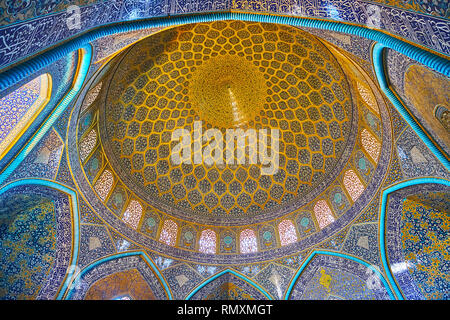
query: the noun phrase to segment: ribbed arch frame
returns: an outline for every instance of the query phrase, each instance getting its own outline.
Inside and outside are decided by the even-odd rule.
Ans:
[[[191,23],[208,22],[223,20],[240,20],[254,22],[260,22],[284,24],[300,27],[307,27],[351,34],[366,38],[377,42],[373,52],[373,62],[381,88],[407,122],[415,131],[426,145],[448,170],[450,166],[448,158],[417,122],[409,114],[387,84],[382,53],[384,48],[390,48],[403,54],[445,75],[450,77],[450,60],[446,57],[419,47],[377,30],[345,23],[325,20],[299,17],[268,15],[252,13],[224,12],[214,13],[149,19],[104,26],[88,32],[41,54],[14,67],[0,74],[0,92],[11,86],[75,50],[88,47],[90,56],[92,50],[88,43],[105,36],[120,33],[158,27],[167,27]],[[79,71],[77,83],[82,79],[80,86],[84,81],[88,68]],[[0,183],[4,181],[0,175]],[[81,87],[76,90],[75,96]]]

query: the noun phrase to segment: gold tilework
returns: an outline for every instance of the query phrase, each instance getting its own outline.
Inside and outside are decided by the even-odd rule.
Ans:
[[[111,150],[107,158],[116,158],[120,167],[114,168],[120,177],[129,176],[134,182],[128,187],[136,186],[166,204],[201,215],[236,216],[257,214],[266,209],[273,209],[314,189],[331,171],[341,156],[350,131],[352,101],[347,81],[338,63],[326,47],[310,35],[298,29],[286,26],[235,21],[220,21],[212,23],[193,24],[170,29],[153,35],[132,47],[110,78],[111,85],[107,94],[105,117],[106,135],[102,137],[103,144],[108,143]],[[211,128],[217,128],[225,135],[225,129],[280,129],[280,168],[275,175],[261,175],[261,165],[253,164],[222,165],[188,164],[174,165],[169,158],[172,150],[171,133],[177,129],[187,129],[193,136],[196,131],[194,121],[202,121],[202,133]],[[256,148],[250,148],[249,154],[261,152]]]

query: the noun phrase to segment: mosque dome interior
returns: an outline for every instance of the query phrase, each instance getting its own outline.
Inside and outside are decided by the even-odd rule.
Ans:
[[[74,1],[59,0],[47,2],[5,1],[0,8],[0,300],[450,300],[450,161],[450,8],[447,0],[406,2],[382,0],[364,1],[236,0]]]

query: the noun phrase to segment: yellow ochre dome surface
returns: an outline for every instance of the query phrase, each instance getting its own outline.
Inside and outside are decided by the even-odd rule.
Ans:
[[[209,59],[195,70],[192,75],[192,80],[189,86],[189,98],[196,113],[200,119],[218,128],[224,128],[241,127],[247,124],[258,115],[263,106],[266,86],[262,73],[249,61],[239,56],[228,54],[223,55],[221,54]]]
[[[180,210],[188,217],[194,215],[232,218],[276,211],[282,206],[302,198],[314,189],[324,189],[341,169],[336,167],[343,156],[352,127],[353,105],[347,80],[338,62],[324,45],[308,33],[290,26],[232,21],[221,21],[212,23],[190,24],[162,31],[139,42],[118,57],[116,65],[107,77],[109,84],[100,121],[105,130],[101,130],[101,140],[111,166],[125,184],[140,197],[155,205],[160,203],[165,211]],[[248,154],[234,153],[243,161],[234,163],[172,162],[171,155],[175,146],[187,147],[185,142],[172,141],[172,133],[178,129],[185,129],[192,139],[187,142],[192,147],[196,135],[200,137],[210,128],[217,128],[225,136],[227,129],[255,130],[257,136],[265,128],[270,139],[249,146]],[[249,161],[252,155],[259,159],[265,151],[256,146],[264,146],[269,155],[275,142],[279,142],[278,170],[266,175],[263,171],[264,164]],[[212,142],[203,138],[201,151]],[[279,130],[279,138],[270,138],[275,129]]]

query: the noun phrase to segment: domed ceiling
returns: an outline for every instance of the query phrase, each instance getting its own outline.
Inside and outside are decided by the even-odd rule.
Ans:
[[[346,78],[336,60],[322,44],[306,33],[297,29],[269,24],[249,24],[235,21],[184,26],[164,31],[141,42],[126,53],[111,77],[104,109],[100,116],[101,123],[106,129],[102,138],[109,159],[122,180],[143,199],[155,205],[161,202],[171,206],[173,211],[182,211],[186,218],[204,222],[205,217],[223,217],[228,221],[245,216],[261,215],[265,212],[278,212],[283,204],[304,199],[309,192],[316,190],[324,179],[332,179],[342,166],[342,158],[350,134],[352,115],[352,102]],[[171,141],[172,132],[181,128],[188,130],[193,137],[212,128],[219,128],[225,140],[226,129],[235,128],[260,130],[265,128],[269,136],[272,129],[279,129],[279,170],[274,174],[263,174],[260,161],[251,161],[251,156],[261,159],[262,154],[255,144],[238,158],[235,142],[235,163],[229,163],[225,149],[223,155],[212,165],[194,161],[174,164],[170,157],[176,143]],[[201,151],[211,142],[203,139]]]
[[[235,21],[220,21],[211,23],[190,24],[164,30],[141,40],[112,59],[102,80],[92,88],[86,97],[79,121],[78,138],[80,157],[90,184],[109,211],[108,218],[121,220],[142,235],[158,241],[146,244],[165,250],[159,243],[205,253],[241,254],[247,252],[236,247],[238,235],[245,229],[257,238],[259,251],[279,248],[317,233],[343,216],[341,224],[354,218],[356,212],[345,214],[359,198],[374,175],[381,149],[382,125],[378,102],[370,85],[355,65],[332,46],[323,43],[307,32],[289,26]],[[218,236],[220,250],[202,250],[198,240],[204,231]],[[293,237],[284,239],[278,235],[281,221],[289,221],[287,227],[297,229]],[[373,195],[369,194],[360,201],[367,202]],[[165,236],[171,229],[175,236]],[[94,148],[99,141],[101,148]]]
[[[123,300],[146,299],[292,299],[448,299],[449,194],[448,119],[449,57],[447,1],[438,0],[439,5],[396,5],[384,0],[279,1],[227,0],[77,1],[38,6],[37,1],[7,1],[1,28],[4,42],[0,64],[0,299],[104,299]]]

